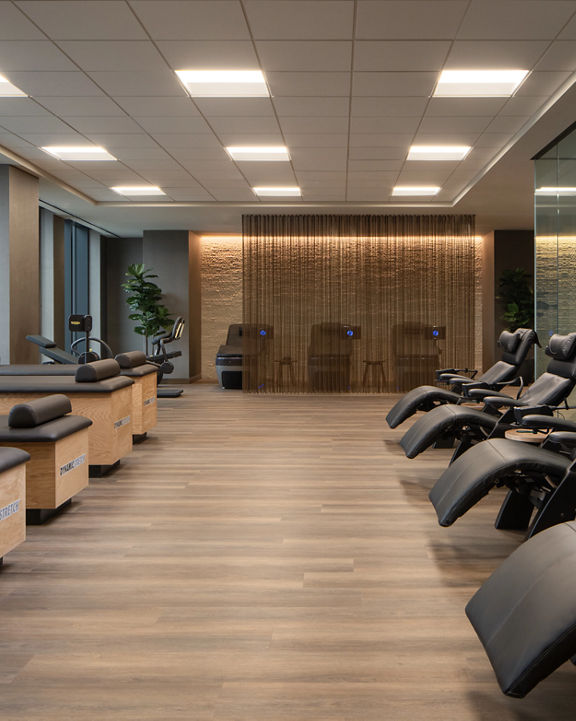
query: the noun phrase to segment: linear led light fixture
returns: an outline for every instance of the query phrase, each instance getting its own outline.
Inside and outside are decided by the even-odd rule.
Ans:
[[[253,192],[257,195],[263,197],[300,197],[302,193],[300,187],[296,186],[278,187],[267,187],[261,186],[259,187],[253,187]]]
[[[576,187],[562,186],[556,187],[550,186],[548,187],[541,187],[536,189],[535,192],[536,195],[576,195]]]
[[[410,161],[459,161],[465,158],[471,150],[471,146],[445,145],[446,146],[420,145],[413,145],[410,148],[407,158]]]
[[[164,191],[157,186],[112,186],[110,189],[119,194],[126,196],[160,196],[165,195]]]
[[[114,161],[118,160],[108,152],[105,148],[97,146],[42,146],[41,150],[59,159],[66,161]]]
[[[442,70],[434,93],[434,97],[509,97],[514,93],[526,77],[529,71],[521,69],[470,69],[466,70]]]
[[[234,161],[291,161],[287,146],[229,146],[224,149]]]
[[[0,97],[28,97],[26,93],[25,93],[15,86],[4,76],[0,74]]]
[[[395,186],[392,192],[392,196],[432,196],[437,195],[441,188],[438,186]]]
[[[264,75],[261,70],[175,70],[177,75],[191,97],[266,97],[270,96]]]

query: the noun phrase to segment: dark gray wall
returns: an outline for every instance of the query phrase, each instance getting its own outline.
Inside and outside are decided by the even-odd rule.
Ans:
[[[38,179],[28,173],[4,164],[0,169],[0,363],[37,362],[37,352],[34,346],[25,340],[26,334],[38,333],[40,329],[40,268],[39,243]]]
[[[106,314],[105,333],[105,339],[115,353],[131,350],[145,350],[144,338],[133,332],[134,324],[128,317],[130,311],[126,303],[126,293],[122,290],[121,285],[125,280],[125,273],[129,265],[143,262],[142,253],[142,238],[121,239],[115,238],[102,238],[104,255],[106,287],[105,310]]]

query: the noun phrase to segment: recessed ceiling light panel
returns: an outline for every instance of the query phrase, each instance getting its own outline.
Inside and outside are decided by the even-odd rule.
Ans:
[[[471,150],[471,146],[445,145],[447,146],[414,145],[410,148],[407,160],[418,161],[459,161],[466,157]]]
[[[45,146],[40,149],[59,159],[67,161],[114,161],[118,160],[108,152],[105,148],[97,146]]]
[[[27,94],[22,91],[11,83],[10,84],[9,80],[2,75],[0,75],[0,97],[27,97]]]
[[[541,187],[536,189],[535,192],[536,195],[576,195],[576,187],[564,186],[551,186],[547,187]]]
[[[470,70],[445,70],[441,72],[434,94],[435,97],[507,97],[512,95],[520,85],[528,74],[528,70],[516,69],[505,69],[501,70],[493,69],[479,70],[472,69]]]
[[[177,70],[176,73],[191,97],[269,97],[269,93],[265,78],[261,70]]]
[[[290,161],[290,156],[286,146],[230,146],[225,149],[232,159],[236,161]]]
[[[261,186],[259,187],[254,187],[253,192],[257,195],[263,197],[301,197],[301,190],[298,186],[278,187],[265,187]]]
[[[112,186],[110,189],[119,194],[126,196],[162,196],[166,194],[157,186],[153,186]]]
[[[394,186],[392,194],[394,196],[434,196],[442,189],[437,186]]]

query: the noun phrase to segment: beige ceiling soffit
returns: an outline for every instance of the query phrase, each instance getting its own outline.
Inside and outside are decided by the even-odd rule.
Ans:
[[[20,167],[37,176],[47,180],[68,192],[93,205],[97,203],[90,197],[78,190],[37,166],[23,158],[4,146],[0,145],[0,153],[10,160],[18,164]]]
[[[453,202],[421,203],[401,203],[349,201],[308,201],[276,203],[248,202],[234,201],[235,202],[215,201],[165,202],[149,203],[101,201],[94,203],[99,207],[130,208],[210,208],[218,207],[225,208],[247,208],[263,210],[275,208],[338,208],[342,207],[363,208],[453,208]]]
[[[573,73],[549,100],[540,109],[535,115],[530,118],[527,122],[511,139],[493,159],[472,179],[456,197],[452,204],[454,206],[462,200],[465,196],[504,156],[553,106],[572,86],[576,80],[576,72]]]

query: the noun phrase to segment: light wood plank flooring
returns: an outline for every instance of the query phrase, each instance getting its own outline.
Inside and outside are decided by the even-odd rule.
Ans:
[[[43,526],[30,528],[27,542],[8,555],[0,577],[0,718],[4,721],[571,721],[576,717],[576,669],[566,664],[522,702],[501,695],[482,649],[464,615],[464,605],[485,577],[520,543],[518,534],[498,532],[491,526],[500,498],[494,494],[450,529],[439,528],[426,493],[447,463],[449,451],[430,451],[414,461],[407,460],[395,443],[403,431],[390,431],[383,420],[393,396],[249,396],[208,385],[190,386],[180,400],[160,400],[159,425],[110,478],[93,481],[67,512]]]

